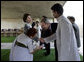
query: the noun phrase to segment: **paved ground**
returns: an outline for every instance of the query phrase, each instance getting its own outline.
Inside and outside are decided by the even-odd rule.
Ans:
[[[12,43],[1,43],[1,49],[11,49]],[[81,38],[81,47],[79,48],[79,52],[83,57],[83,38]],[[51,48],[54,48],[54,43],[51,42],[51,44],[50,42],[51,46],[50,44]]]

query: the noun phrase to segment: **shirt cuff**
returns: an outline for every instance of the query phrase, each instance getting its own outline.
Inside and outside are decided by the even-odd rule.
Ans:
[[[44,38],[44,42],[47,43],[49,43],[46,38]]]

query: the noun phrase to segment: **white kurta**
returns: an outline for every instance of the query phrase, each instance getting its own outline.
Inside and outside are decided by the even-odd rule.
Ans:
[[[32,52],[34,48],[32,44],[32,39],[31,39],[24,34],[20,34],[14,41],[14,42],[11,49],[10,56],[10,61],[33,61],[33,54],[30,54],[30,52]],[[27,46],[28,46],[29,49],[22,47],[16,45],[14,48],[14,45],[16,40],[21,43]]]
[[[71,22],[66,18],[64,16],[60,16],[58,19],[57,17],[58,25],[56,33],[49,37],[44,39],[46,43],[47,42],[48,43],[49,42],[56,39],[57,41],[56,40],[57,45],[58,55],[58,60],[61,61],[80,61],[80,57],[77,49],[77,45],[75,36]]]

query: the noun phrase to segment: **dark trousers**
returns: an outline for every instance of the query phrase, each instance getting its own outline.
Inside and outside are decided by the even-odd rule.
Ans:
[[[57,49],[56,40],[54,40],[54,44],[55,50],[55,60],[58,61],[58,53]]]
[[[41,43],[40,41],[40,45],[44,44],[45,48],[47,54],[50,54],[50,43]]]

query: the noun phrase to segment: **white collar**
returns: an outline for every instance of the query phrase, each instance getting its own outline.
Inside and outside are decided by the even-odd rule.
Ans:
[[[57,20],[58,22],[65,16],[62,15],[58,17]]]

